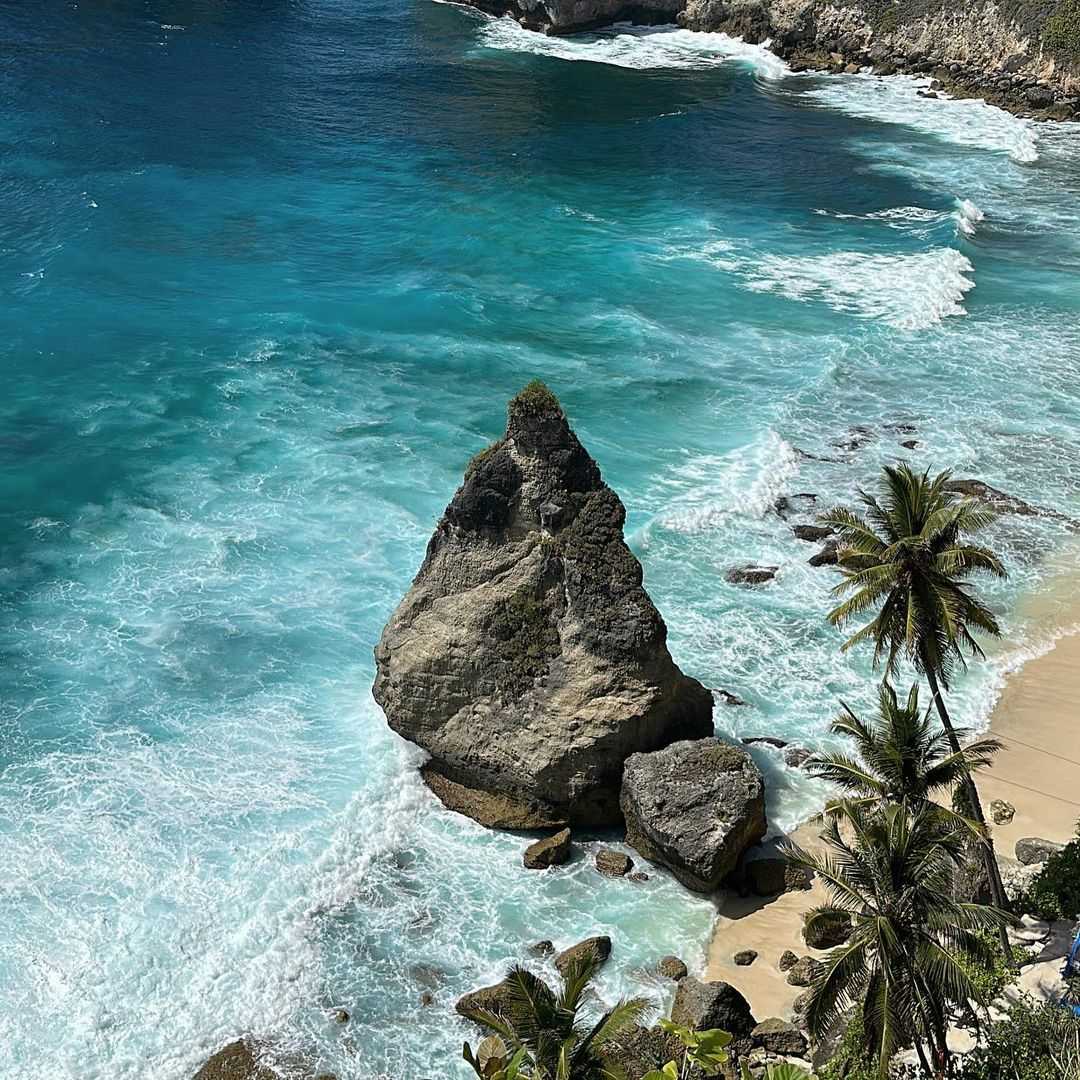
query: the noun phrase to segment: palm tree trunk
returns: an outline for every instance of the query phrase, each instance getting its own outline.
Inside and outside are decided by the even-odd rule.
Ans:
[[[982,847],[983,857],[994,905],[1002,910],[1007,910],[1007,900],[993,848],[993,840],[988,828],[980,799],[970,771],[965,770],[963,784],[965,793],[976,820],[985,831]],[[923,665],[940,719],[954,754],[960,753],[961,747],[947,710],[933,666],[927,663],[928,658],[923,656]],[[999,927],[999,937],[1005,963],[1011,966],[1011,952],[1005,927]]]

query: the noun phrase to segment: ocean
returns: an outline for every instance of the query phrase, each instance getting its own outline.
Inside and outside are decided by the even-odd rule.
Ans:
[[[767,734],[818,747],[841,698],[861,710],[875,696],[867,655],[844,655],[824,618],[835,578],[790,531],[813,514],[805,499],[785,521],[775,500],[811,491],[820,507],[851,499],[891,459],[978,477],[1028,501],[1080,517],[1080,126],[1036,125],[974,102],[923,99],[915,79],[793,74],[766,49],[669,28],[625,28],[559,40],[430,0],[0,0],[0,493],[0,1075],[7,1080],[187,1080],[215,1048],[247,1031],[311,1055],[342,1080],[466,1075],[455,996],[493,979],[533,941],[610,933],[615,945],[600,991],[667,996],[648,969],[667,952],[700,969],[715,908],[656,872],[646,884],[600,879],[590,865],[591,837],[568,869],[537,875],[521,868],[522,837],[488,832],[442,810],[415,777],[419,755],[391,734],[370,695],[374,646],[470,456],[502,432],[506,400],[533,376],[546,380],[628,510],[627,532],[683,670],[749,703],[716,709],[717,730],[731,737]],[[953,700],[962,722],[984,723],[1005,669],[1050,639],[1023,611],[1069,560],[1071,530],[1052,518],[1003,518],[990,534],[1011,576],[986,588],[1008,643],[961,680]],[[766,747],[754,751],[767,776],[773,827],[791,827],[816,808],[823,792]],[[778,565],[777,581],[753,591],[728,584],[724,571],[746,561]]]

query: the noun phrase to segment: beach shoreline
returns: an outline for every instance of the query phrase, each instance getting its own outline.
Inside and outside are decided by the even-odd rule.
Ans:
[[[988,732],[1004,744],[991,766],[975,777],[988,816],[992,800],[1002,799],[1016,809],[1012,821],[991,827],[999,862],[1008,867],[1014,860],[1016,840],[1036,836],[1064,844],[1076,834],[1080,807],[1080,627],[1060,626],[1045,637],[1036,634],[1036,640],[1050,643],[1015,666],[1005,664],[1003,685],[991,711]],[[769,899],[724,895],[708,946],[705,979],[731,982],[746,997],[756,1018],[791,1017],[795,1000],[804,988],[790,986],[776,964],[785,949],[801,955],[825,955],[808,949],[801,935],[803,913],[826,899],[823,887],[816,880],[811,890],[791,892]],[[808,849],[820,844],[817,825],[812,820],[797,827],[789,839]],[[735,966],[733,956],[746,948],[759,954],[750,967]]]

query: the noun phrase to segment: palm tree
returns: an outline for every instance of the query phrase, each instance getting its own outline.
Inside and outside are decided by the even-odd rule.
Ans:
[[[994,552],[967,539],[990,524],[996,516],[991,509],[972,500],[958,498],[950,489],[948,470],[933,477],[902,464],[884,467],[880,498],[860,491],[863,515],[841,507],[823,514],[821,521],[835,529],[840,539],[838,558],[844,577],[833,593],[849,597],[827,615],[830,622],[838,627],[876,608],[876,615],[844,643],[844,651],[866,640],[874,644],[874,666],[884,664],[887,676],[896,676],[901,659],[908,659],[927,679],[953,754],[962,752],[943,698],[956,668],[965,666],[966,658],[985,655],[974,636],[978,631],[997,638],[1002,632],[992,612],[973,592],[967,575],[981,571],[1003,578],[1006,572]],[[969,772],[964,773],[963,786],[973,816],[984,831],[983,851],[994,902],[1004,908],[1005,895],[979,797]]]
[[[825,814],[841,814],[852,800],[870,808],[884,803],[906,801],[911,807],[931,806],[944,822],[983,839],[979,825],[948,807],[932,801],[935,795],[954,791],[968,775],[987,765],[1002,744],[994,738],[978,739],[954,753],[944,730],[933,730],[928,713],[920,709],[918,684],[913,684],[903,705],[888,681],[880,685],[877,715],[867,724],[842,702],[844,712],[831,725],[831,733],[851,739],[858,757],[843,753],[817,754],[806,763],[807,770],[841,788],[844,794],[826,804]]]
[[[519,966],[513,967],[504,982],[506,992],[505,1001],[498,1012],[482,1008],[466,1010],[465,1015],[498,1036],[517,1058],[520,1074],[532,1080],[623,1080],[623,1070],[613,1056],[614,1044],[618,1037],[640,1020],[650,1004],[642,998],[623,1000],[591,1022],[583,1018],[583,1008],[601,961],[593,953],[585,953],[570,963],[565,973],[561,990],[557,993],[535,974]],[[474,1061],[467,1043],[465,1049],[466,1060]]]
[[[819,856],[790,846],[789,858],[820,876],[830,900],[807,914],[808,924],[850,918],[853,930],[847,942],[833,950],[810,989],[806,1020],[812,1036],[823,1039],[850,1010],[861,1004],[868,1045],[884,1078],[895,1052],[913,1044],[924,1070],[940,1078],[946,1073],[950,1054],[946,1041],[950,1012],[981,996],[966,971],[990,961],[990,952],[979,932],[1004,925],[1008,914],[989,906],[952,900],[948,887],[954,867],[964,851],[961,833],[941,829],[938,815],[927,805],[915,808],[901,801],[872,809],[852,801],[845,809],[843,833],[839,818],[828,818],[822,835],[827,851]]]

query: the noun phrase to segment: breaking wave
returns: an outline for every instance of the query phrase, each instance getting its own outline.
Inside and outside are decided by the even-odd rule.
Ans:
[[[778,79],[789,73],[788,65],[764,45],[751,45],[722,33],[700,33],[672,27],[646,27],[618,24],[606,30],[566,37],[546,35],[525,29],[512,19],[505,17],[487,21],[480,30],[481,45],[488,48],[525,52],[570,61],[591,62],[632,69],[707,69],[733,62],[748,64],[763,78]]]

